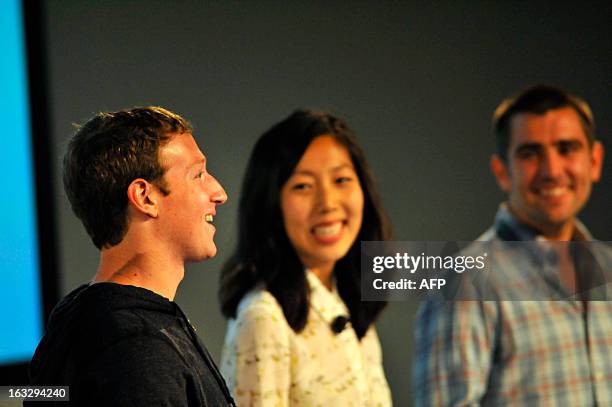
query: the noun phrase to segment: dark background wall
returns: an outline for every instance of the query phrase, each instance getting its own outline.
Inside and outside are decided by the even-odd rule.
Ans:
[[[218,272],[235,241],[237,202],[246,159],[258,135],[299,106],[332,110],[347,119],[359,136],[379,182],[385,204],[394,225],[397,240],[469,240],[477,237],[490,223],[501,198],[487,165],[494,146],[488,118],[500,100],[528,84],[543,82],[568,87],[591,103],[598,125],[598,134],[610,148],[612,71],[611,7],[603,2],[578,5],[561,2],[362,2],[114,1],[51,0],[45,3],[52,147],[58,223],[61,285],[63,293],[92,278],[99,255],[71,211],[61,188],[60,161],[74,122],[82,122],[98,111],[150,104],[163,105],[189,118],[195,125],[197,139],[208,158],[211,171],[223,183],[231,198],[216,217],[219,255],[209,262],[190,266],[177,297],[217,361],[226,327],[216,302]],[[378,325],[385,356],[386,370],[397,406],[410,405],[409,385],[414,303],[393,303]],[[611,159],[605,163],[604,175],[582,217],[599,239],[612,240]]]

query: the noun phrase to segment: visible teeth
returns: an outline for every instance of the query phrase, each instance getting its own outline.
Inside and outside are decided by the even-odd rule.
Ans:
[[[212,223],[213,221],[213,215],[209,214],[205,215],[205,221],[209,223]]]
[[[545,189],[541,189],[540,192],[541,195],[547,197],[555,197],[560,196],[566,192],[566,188],[564,187],[554,187],[556,188]]]
[[[342,226],[342,222],[338,222],[332,225],[320,226],[314,228],[314,234],[320,236],[332,236],[337,234],[340,230]]]

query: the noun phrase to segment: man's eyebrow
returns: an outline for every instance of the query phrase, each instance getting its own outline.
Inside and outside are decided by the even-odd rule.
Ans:
[[[201,156],[196,162],[192,163],[189,167],[190,168],[203,165],[203,164],[205,165],[207,161],[206,158],[207,157]]]
[[[522,143],[516,146],[515,151],[523,150],[528,149],[537,149],[542,148],[542,144],[541,143],[527,142],[526,143]]]
[[[551,143],[556,146],[564,144],[583,144],[584,142],[582,139],[574,137],[570,137],[566,138],[557,139]],[[533,149],[542,148],[545,143],[533,142],[525,142],[517,145],[515,150],[528,149]]]
[[[554,145],[569,145],[567,144],[576,145],[581,145],[585,144],[585,141],[579,138],[568,138],[566,139],[562,139],[555,141]]]

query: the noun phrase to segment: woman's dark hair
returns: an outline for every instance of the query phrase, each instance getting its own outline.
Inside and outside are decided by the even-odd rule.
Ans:
[[[358,236],[346,255],[336,263],[334,270],[339,294],[349,309],[352,324],[360,340],[385,306],[386,302],[362,302],[360,278],[360,241],[387,240],[390,236],[390,227],[369,167],[353,133],[342,119],[328,113],[305,110],[298,110],[263,134],[256,143],[248,163],[243,183],[239,205],[238,245],[230,259],[223,265],[219,293],[222,313],[228,318],[235,318],[239,302],[255,286],[261,284],[274,296],[282,308],[287,321],[295,332],[299,332],[305,327],[309,308],[309,290],[303,266],[285,231],[280,201],[281,189],[291,175],[310,143],[319,136],[329,135],[346,148],[351,158],[364,193],[363,221]]]

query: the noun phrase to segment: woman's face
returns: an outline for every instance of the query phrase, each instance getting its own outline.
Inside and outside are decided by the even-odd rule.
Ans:
[[[364,200],[364,195],[358,177],[347,149],[331,136],[323,135],[314,139],[308,147],[298,163],[293,173],[283,186],[281,192],[281,205],[285,230],[302,263],[308,268],[317,269],[331,269],[338,260],[345,256],[358,235],[362,223]]]

